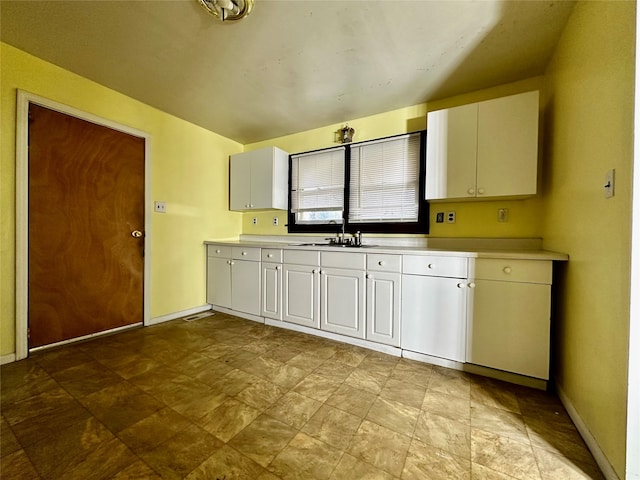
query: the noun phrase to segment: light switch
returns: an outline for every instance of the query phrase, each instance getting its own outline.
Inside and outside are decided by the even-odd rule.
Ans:
[[[611,169],[606,172],[604,184],[604,194],[605,198],[612,198],[615,194],[615,169]]]

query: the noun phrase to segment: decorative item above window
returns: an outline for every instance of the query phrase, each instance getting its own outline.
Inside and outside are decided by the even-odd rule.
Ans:
[[[255,0],[197,0],[198,3],[209,13],[217,17],[222,21],[234,21],[239,20],[249,15],[253,8]]]
[[[347,125],[346,126],[339,130],[339,134],[340,142],[343,143],[348,143],[352,142],[354,134],[355,134],[355,129],[352,128]]]

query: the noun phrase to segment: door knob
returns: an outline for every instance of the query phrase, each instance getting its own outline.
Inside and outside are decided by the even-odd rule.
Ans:
[[[143,236],[143,234],[142,232],[138,230],[135,230],[131,232],[131,236],[135,238],[139,238]]]

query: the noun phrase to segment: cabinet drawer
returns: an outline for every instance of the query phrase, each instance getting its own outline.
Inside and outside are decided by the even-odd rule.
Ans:
[[[284,263],[290,264],[307,265],[318,266],[319,264],[320,255],[318,251],[304,250],[284,250],[284,258],[283,256]]]
[[[494,259],[475,259],[475,278],[478,279],[519,282],[547,284],[552,284],[552,261],[530,260]]]
[[[321,266],[327,267],[365,270],[366,262],[365,264],[366,254],[362,253],[332,252],[323,252],[321,254]]]
[[[228,246],[214,245],[207,245],[207,256],[212,257],[227,258],[231,258],[232,248]]]
[[[253,247],[232,247],[232,259],[239,259],[255,261],[260,261],[261,257],[261,249]]]
[[[261,257],[263,262],[282,263],[283,259],[283,253],[281,249],[277,249],[263,248],[262,250]]]
[[[467,258],[461,257],[431,256],[403,255],[403,268],[402,272],[406,274],[412,274],[432,276],[459,278],[466,278],[468,274],[467,264],[468,262]]]
[[[396,272],[400,273],[402,270],[402,258],[400,255],[378,254],[367,254],[367,271],[377,271]]]

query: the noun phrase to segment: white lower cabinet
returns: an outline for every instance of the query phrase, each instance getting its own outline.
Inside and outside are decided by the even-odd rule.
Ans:
[[[231,308],[231,259],[226,257],[219,257],[209,256],[207,259],[207,303],[226,308]]]
[[[364,270],[353,270],[322,267],[320,274],[320,303],[321,329],[332,332],[359,338],[365,338],[364,322],[365,274]]]
[[[262,299],[261,312],[264,317],[276,320],[282,320],[282,273],[283,269],[282,260],[282,250],[278,249],[262,249]]]
[[[320,257],[319,252],[306,250],[283,250],[283,321],[313,328],[320,328],[319,301],[320,281],[319,283]]]
[[[474,288],[470,289],[467,362],[474,364],[546,380],[549,379],[551,287],[552,262],[491,259],[476,259]]]
[[[466,345],[467,285],[467,258],[403,256],[402,294],[402,323],[401,348],[415,352],[460,362],[465,362]],[[451,278],[446,275],[458,275],[466,278]]]
[[[231,308],[238,311],[255,315],[260,315],[261,311],[261,306],[260,302],[261,294],[260,261],[253,261],[232,259],[231,270]]]
[[[319,309],[319,267],[306,265],[297,265],[283,264],[283,321],[314,328],[320,328]]]
[[[368,254],[367,259],[366,292],[366,339],[376,342],[398,347],[400,346],[400,328],[401,256],[384,254]]]
[[[220,307],[229,308],[237,311],[254,315],[260,315],[261,282],[260,267],[260,248],[250,248],[209,245],[207,249],[207,302]]]

